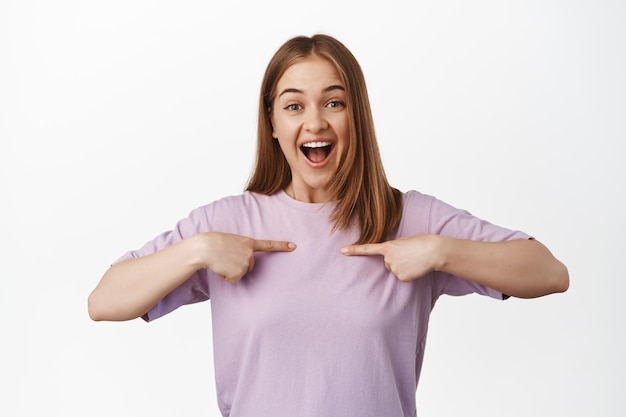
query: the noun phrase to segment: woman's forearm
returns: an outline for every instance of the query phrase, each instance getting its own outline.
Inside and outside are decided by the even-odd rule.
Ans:
[[[521,298],[533,298],[553,293],[566,291],[569,285],[569,277],[567,269],[560,261],[556,259],[546,247],[536,240],[530,239],[523,239],[501,242],[481,242],[457,239],[440,236],[440,250],[442,255],[438,270],[455,275],[499,291],[505,294]]]
[[[296,249],[295,243],[284,241],[260,240],[228,233],[212,232],[204,232],[186,238],[162,250],[143,257],[124,261],[112,266],[104,275],[99,283],[89,297],[88,303],[89,315],[94,320],[120,321],[133,319],[141,316],[147,312],[168,294],[184,282],[199,269],[209,269],[229,283],[235,283],[254,268],[255,252],[290,252]]]
[[[89,316],[94,320],[118,321],[129,320],[142,316],[175,288],[181,284],[202,266],[197,254],[201,252],[202,239],[191,237],[170,246],[160,251],[144,257],[123,261],[110,267],[90,295],[88,301]]]

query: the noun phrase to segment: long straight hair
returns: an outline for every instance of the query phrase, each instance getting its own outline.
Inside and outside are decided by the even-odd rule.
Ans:
[[[328,35],[318,34],[311,37],[299,36],[289,40],[279,48],[268,64],[262,83],[259,104],[257,150],[255,166],[245,190],[271,195],[285,188],[292,180],[290,168],[277,141],[272,136],[271,114],[276,96],[276,89],[279,79],[290,66],[312,56],[320,57],[329,61],[337,70],[346,90],[347,100],[346,106],[349,113],[349,134],[347,151],[340,162],[338,170],[330,189],[338,202],[330,217],[334,224],[333,230],[348,228],[352,221],[357,221],[360,228],[360,237],[356,243],[371,243],[384,241],[398,225],[402,214],[402,193],[389,185],[382,163],[376,137],[364,76],[358,61],[342,43]]]

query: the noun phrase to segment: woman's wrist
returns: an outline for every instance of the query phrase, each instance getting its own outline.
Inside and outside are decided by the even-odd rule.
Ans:
[[[444,236],[438,235],[430,235],[431,237],[433,248],[434,270],[436,271],[445,272],[454,251],[455,243],[456,239]]]
[[[187,254],[185,258],[188,262],[195,270],[208,268],[209,262],[208,256],[211,252],[210,248],[211,244],[211,232],[201,233],[189,237],[180,242],[185,245],[186,245],[185,252]]]

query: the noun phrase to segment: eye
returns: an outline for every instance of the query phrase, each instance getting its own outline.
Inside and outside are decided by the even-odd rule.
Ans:
[[[345,107],[345,103],[343,101],[337,100],[333,100],[327,103],[327,107],[334,108],[341,108]]]
[[[296,103],[292,103],[285,106],[284,109],[290,111],[296,111],[301,110],[302,106],[301,105]]]

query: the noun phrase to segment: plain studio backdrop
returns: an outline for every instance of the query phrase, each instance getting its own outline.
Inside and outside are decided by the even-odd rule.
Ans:
[[[618,1],[489,1],[347,2],[55,1],[4,1],[0,5],[0,416],[217,416],[209,302],[187,306],[155,322],[94,323],[87,317],[87,297],[111,262],[172,226],[195,207],[243,190],[254,160],[258,92],[265,65],[280,44],[298,34],[330,33],[346,44],[361,62],[368,84],[381,151],[390,182],[403,191],[416,188],[492,222],[531,233],[569,267],[572,285],[567,293],[531,300],[497,301],[477,296],[442,298],[434,310],[417,399],[419,416],[620,416],[626,382],[624,307],[620,295],[626,288],[623,267],[626,113],[626,5]]]

